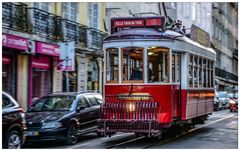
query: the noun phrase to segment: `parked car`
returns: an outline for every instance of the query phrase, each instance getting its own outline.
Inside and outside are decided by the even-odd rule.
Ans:
[[[238,111],[238,100],[237,95],[231,94],[232,95],[228,95],[229,102],[229,106],[230,112]]]
[[[77,143],[78,136],[84,134],[94,131],[96,131],[97,125],[97,121],[99,114],[100,106],[102,103],[102,98],[101,94],[93,92],[58,92],[42,97],[35,102],[28,110],[26,115],[27,127],[26,138],[26,142],[47,141],[53,140],[60,141],[64,141],[68,144],[73,144]]]
[[[214,101],[214,110],[217,111],[222,109],[222,103],[217,96],[216,98],[215,96]]]
[[[25,140],[25,136],[24,135],[26,128],[25,119],[25,115],[24,111],[20,106],[14,99],[13,97],[12,97],[8,94],[4,92],[2,92],[2,142],[3,148],[16,149],[22,148],[21,147]]]
[[[227,109],[229,106],[229,101],[227,97],[227,92],[223,91],[219,92],[218,93],[218,99],[221,103],[222,105],[222,109]]]
[[[214,99],[214,110],[217,111],[221,109],[222,109],[222,103],[219,99],[218,93],[216,91]]]

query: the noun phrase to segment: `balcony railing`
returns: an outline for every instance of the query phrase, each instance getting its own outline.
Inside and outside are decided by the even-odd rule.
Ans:
[[[88,47],[94,49],[101,50],[101,49],[103,42],[104,38],[108,35],[107,34],[99,30],[92,28],[88,28]]]
[[[61,17],[39,9],[35,8],[29,8],[31,16],[31,22],[32,26],[31,31],[32,33],[49,39],[56,40],[61,40],[62,31],[61,28]]]
[[[82,24],[81,26],[80,24],[66,19],[62,19],[63,31],[63,40],[66,41],[75,41],[75,43],[81,45],[79,46],[86,47],[87,45],[87,35],[86,26],[85,28]]]
[[[227,80],[232,80],[237,82],[238,80],[238,76],[235,75],[224,70],[218,68],[214,68],[217,69],[215,71],[215,75],[223,78]]]
[[[27,5],[20,3],[3,2],[2,5],[2,27],[8,29],[20,31],[25,32],[29,31],[28,30],[28,26],[27,9]]]
[[[103,42],[103,40],[107,35],[107,34],[99,30],[92,28],[87,28],[87,26],[65,19],[63,19],[59,16],[50,13],[36,8],[28,8],[27,5],[20,3],[15,3],[3,2],[3,8],[2,12],[3,16],[2,21],[3,19],[3,27],[8,29],[28,32],[28,33],[37,35],[37,36],[53,40],[62,41],[73,41],[81,47],[86,47],[97,50],[101,50]]]

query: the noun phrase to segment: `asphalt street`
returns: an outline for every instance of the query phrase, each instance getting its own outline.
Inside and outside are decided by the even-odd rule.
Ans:
[[[161,149],[222,149],[238,149],[238,113],[232,113],[227,110],[223,110],[215,112],[211,115],[209,117],[206,123],[201,125],[196,126],[188,132],[165,138],[159,139],[148,138],[143,136],[137,137],[131,133],[118,133],[109,138],[110,137],[97,137],[95,133],[90,133],[79,137],[79,142],[74,145],[64,145],[60,142],[39,142],[36,144],[29,144],[24,146],[24,148],[38,148],[73,149],[116,149]]]

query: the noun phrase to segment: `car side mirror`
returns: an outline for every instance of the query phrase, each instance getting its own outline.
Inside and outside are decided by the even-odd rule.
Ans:
[[[33,107],[29,107],[28,109],[27,107],[27,112],[32,111]]]
[[[80,112],[82,110],[86,108],[84,107],[77,107],[77,112]]]

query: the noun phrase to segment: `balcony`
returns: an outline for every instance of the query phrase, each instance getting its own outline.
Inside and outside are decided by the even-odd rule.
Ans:
[[[31,29],[31,33],[38,35],[38,36],[53,40],[62,40],[61,35],[62,35],[61,22],[61,17],[55,15],[36,8],[29,8],[30,15],[32,20],[31,21],[32,28]]]
[[[236,49],[233,49],[233,58],[237,59],[238,61],[238,49],[234,48]]]
[[[20,3],[3,2],[2,5],[2,26],[3,28],[17,31],[26,32],[28,31],[28,22],[27,5]]]
[[[62,19],[63,31],[63,40],[66,41],[75,41],[75,44],[79,44],[82,47],[86,47],[87,45],[87,31],[85,26],[81,25],[80,24],[66,19]]]
[[[107,36],[107,33],[101,31],[93,28],[88,28],[88,48],[99,50],[101,50],[104,38]]]
[[[45,38],[50,40],[61,41],[75,41],[75,43],[81,47],[87,47],[94,50],[102,50],[103,39],[108,35],[104,32],[93,28],[87,28],[87,26],[65,19],[63,19],[59,16],[50,13],[39,9],[38,8],[28,7],[24,4],[20,3],[16,3],[4,2],[3,4],[3,8],[2,12],[3,16],[2,18],[3,22],[2,23],[3,27],[12,30],[17,30],[22,32],[26,32],[30,34],[33,34],[39,37]]]
[[[215,68],[215,75],[225,79],[228,80],[232,80],[237,82],[238,80],[238,76],[235,75],[224,70],[217,68]]]

